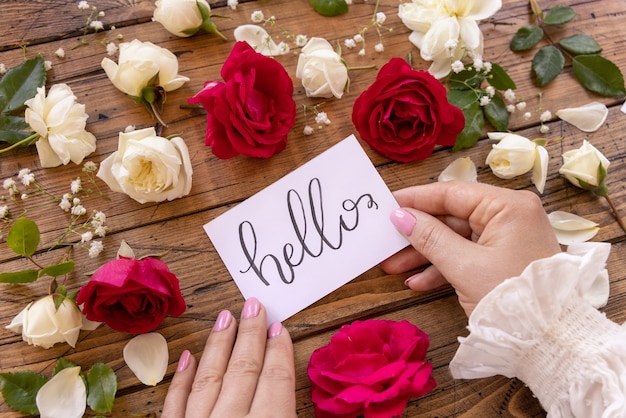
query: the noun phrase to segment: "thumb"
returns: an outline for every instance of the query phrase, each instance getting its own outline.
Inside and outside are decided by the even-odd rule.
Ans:
[[[435,266],[445,278],[450,281],[459,276],[455,273],[460,265],[459,260],[469,257],[475,252],[475,244],[454,231],[444,223],[430,214],[409,208],[402,208],[394,210],[390,217],[392,223],[409,241],[415,250]]]

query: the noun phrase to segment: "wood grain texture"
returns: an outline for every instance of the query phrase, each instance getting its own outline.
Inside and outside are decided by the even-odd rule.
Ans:
[[[148,114],[109,82],[100,65],[108,41],[140,39],[166,47],[179,57],[180,73],[192,79],[180,89],[169,94],[164,116],[170,123],[165,134],[181,134],[189,146],[194,172],[194,184],[190,194],[179,201],[141,205],[121,194],[108,192],[108,199],[89,198],[88,209],[104,210],[110,230],[102,256],[91,260],[80,248],[70,254],[78,265],[66,284],[75,290],[87,280],[83,275],[114,257],[121,240],[127,240],[139,254],[170,251],[165,261],[179,278],[188,309],[180,318],[167,318],[159,329],[169,342],[170,362],[165,381],[154,388],[141,385],[122,361],[122,349],[131,336],[102,327],[82,334],[75,349],[63,344],[45,350],[28,345],[3,327],[29,302],[47,293],[46,280],[23,286],[0,285],[0,371],[30,370],[50,374],[56,359],[62,355],[88,369],[95,361],[105,362],[117,372],[119,387],[113,417],[158,416],[179,355],[187,348],[199,357],[206,337],[220,309],[229,309],[238,316],[243,299],[201,226],[353,133],[351,118],[353,100],[376,78],[376,70],[352,70],[350,89],[341,100],[308,99],[295,76],[297,52],[277,58],[293,78],[297,105],[325,102],[322,107],[333,123],[312,136],[303,136],[304,116],[300,111],[284,152],[266,160],[239,157],[228,160],[217,159],[204,144],[205,114],[200,110],[179,108],[209,80],[220,78],[220,69],[233,44],[233,28],[250,21],[251,11],[262,10],[266,16],[274,15],[281,30],[326,38],[334,44],[352,36],[370,22],[375,3],[355,0],[347,15],[325,19],[311,10],[307,0],[265,0],[242,2],[236,10],[224,7],[225,2],[211,2],[215,13],[228,17],[215,22],[228,41],[205,34],[183,39],[176,38],[151,19],[154,4],[147,0],[106,0],[89,2],[105,13],[104,24],[117,30],[86,34],[87,45],[74,48],[83,37],[85,18],[75,3],[58,0],[46,1],[0,0],[0,62],[9,68],[39,54],[53,63],[47,84],[68,83],[89,114],[88,129],[98,137],[98,149],[89,159],[99,163],[117,148],[117,134],[130,124],[143,127],[155,124]],[[500,377],[468,381],[452,379],[447,367],[458,346],[457,337],[466,334],[466,318],[449,286],[425,293],[413,292],[402,284],[407,275],[387,275],[375,267],[285,322],[295,342],[298,417],[313,417],[306,368],[311,352],[326,343],[342,324],[365,318],[409,319],[426,331],[431,337],[430,357],[439,386],[427,396],[411,401],[402,417],[545,417],[545,412],[521,381]],[[511,74],[534,117],[526,121],[518,111],[512,115],[510,129],[532,139],[539,138],[538,108],[554,111],[598,100],[611,108],[605,125],[595,133],[584,133],[554,117],[548,124],[549,175],[542,198],[546,211],[563,210],[574,212],[600,224],[601,230],[594,240],[613,243],[608,266],[611,279],[611,297],[605,311],[610,318],[620,323],[626,320],[626,246],[623,232],[617,225],[605,201],[572,186],[558,174],[562,153],[589,140],[611,160],[607,183],[612,197],[621,212],[626,213],[625,115],[619,110],[624,98],[602,98],[583,90],[574,78],[569,60],[563,73],[538,96],[530,68],[531,53],[512,53],[507,46],[516,29],[529,22],[528,1],[508,0],[494,17],[498,24],[483,24],[485,60],[497,62]],[[480,182],[536,192],[529,175],[506,181],[496,178],[484,162],[492,143],[484,138],[475,147],[455,153],[442,147],[424,161],[407,164],[393,163],[362,145],[391,190],[433,182],[444,168],[456,158],[470,156],[477,166]],[[574,23],[549,29],[553,39],[578,33],[593,35],[603,48],[602,53],[626,73],[626,33],[623,29],[626,2],[565,0],[578,13]],[[396,0],[381,0],[380,10],[388,14],[382,39],[386,50],[378,55],[372,48],[378,37],[371,31],[366,33],[368,53],[363,57],[343,47],[343,56],[350,67],[374,65],[379,68],[392,57],[411,57],[414,68],[427,68],[417,49],[408,42],[409,30],[398,20]],[[28,166],[40,182],[58,196],[68,190],[70,181],[82,173],[74,164],[50,169],[40,169],[35,147],[0,154],[0,175],[5,178]],[[48,205],[28,213],[38,222],[42,232],[41,252],[35,257],[43,263],[60,259],[66,250],[45,251],[63,231],[67,222]],[[26,268],[27,262],[16,258],[0,239],[0,272]],[[19,417],[1,401],[0,414],[7,417]],[[55,58],[54,51],[61,47],[67,52],[64,59]],[[33,198],[28,204],[43,203],[43,198]],[[274,37],[281,37],[280,29],[274,29]]]

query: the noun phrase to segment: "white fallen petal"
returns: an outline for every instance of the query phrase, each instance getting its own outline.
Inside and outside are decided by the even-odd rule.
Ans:
[[[556,211],[549,214],[548,215],[549,220],[556,235],[558,242],[563,245],[570,245],[585,242],[589,240],[595,236],[599,230],[598,224],[571,213],[562,211]]]
[[[547,176],[548,168],[549,156],[547,151],[545,147],[541,146],[536,146],[536,156],[532,171],[532,180],[540,194],[543,194]]]
[[[263,27],[257,25],[247,24],[238,26],[234,31],[234,36],[237,41],[246,41],[255,51],[267,56],[272,56],[283,55],[285,51],[282,51]]]
[[[470,157],[463,157],[455,160],[444,169],[438,177],[438,181],[442,182],[447,181],[456,180],[472,182],[477,182],[477,169]]]
[[[80,375],[80,366],[62,369],[40,388],[36,396],[36,402],[41,418],[81,418],[86,410],[86,402],[87,398],[86,389],[84,382]]]
[[[604,104],[597,102],[591,102],[591,103],[575,108],[567,108],[556,111],[556,114],[559,118],[573,125],[582,131],[587,132],[593,132],[599,129],[604,123],[608,114],[608,108]]]
[[[146,385],[154,386],[162,380],[165,374],[168,365],[169,357],[168,349],[166,340],[161,334],[153,332],[136,336],[129,341],[124,348],[123,355],[125,362],[138,379]]]

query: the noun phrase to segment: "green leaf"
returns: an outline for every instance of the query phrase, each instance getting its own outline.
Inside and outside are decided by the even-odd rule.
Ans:
[[[591,54],[595,54],[600,53],[602,49],[598,43],[590,36],[582,34],[577,34],[572,36],[566,37],[559,40],[559,44],[562,48],[571,53],[576,55]]]
[[[20,217],[12,226],[7,236],[7,245],[17,254],[23,256],[32,256],[36,250],[40,240],[40,233],[36,223],[28,218]]]
[[[37,373],[30,371],[21,371],[12,373],[0,373],[0,383],[2,387],[2,395],[7,405],[16,411],[26,414],[33,415],[38,415],[39,413],[36,403],[36,395],[39,389],[46,383],[47,379],[43,376]]]
[[[611,61],[599,55],[580,55],[573,58],[573,69],[576,77],[585,88],[600,95],[607,97],[613,97],[626,95],[626,90],[624,86],[624,78],[619,68]]]
[[[544,46],[537,52],[532,61],[532,68],[536,76],[536,84],[540,87],[544,86],[558,76],[564,68],[565,58],[559,49],[553,46]]]
[[[33,134],[32,130],[29,125],[25,120],[23,116],[4,115],[0,115],[0,141],[14,144],[24,139]]]
[[[516,89],[516,85],[506,71],[499,65],[495,63],[492,63],[492,68],[488,76],[488,80],[489,84],[499,90],[503,91],[509,89],[514,90]]]
[[[477,89],[484,80],[484,74],[478,74],[472,67],[468,65],[464,70],[458,73],[451,73],[449,77],[449,84],[451,89],[463,90],[472,89]]]
[[[21,271],[13,272],[8,272],[0,273],[0,282],[3,283],[19,284],[20,283],[30,283],[36,281],[38,278],[38,270],[25,270]]]
[[[577,15],[571,7],[564,5],[559,5],[561,6],[556,6],[546,12],[543,22],[546,24],[551,25],[560,25],[568,22],[572,20]]]
[[[78,365],[73,362],[63,357],[59,357],[57,361],[54,368],[53,372],[53,376],[55,375],[64,369],[68,368],[75,367]]]
[[[462,109],[474,103],[478,100],[478,96],[474,90],[451,90],[447,92],[447,97],[449,102],[459,108]]]
[[[48,266],[39,271],[39,277],[42,277],[44,275],[48,275],[54,277],[64,275],[69,273],[74,270],[75,264],[73,260],[68,260],[70,261],[63,262],[56,264]]]
[[[326,16],[335,16],[347,13],[348,9],[348,6],[345,0],[310,0],[310,3],[314,10],[321,15]]]
[[[506,104],[500,95],[496,94],[491,99],[490,103],[483,107],[485,116],[494,129],[499,132],[503,132],[508,129],[509,117],[509,113],[506,108]]]
[[[465,116],[465,126],[462,132],[458,135],[452,151],[457,151],[465,148],[469,148],[475,144],[482,135],[482,130],[484,126],[484,117],[482,109],[477,101],[473,103],[473,104],[462,109]]]
[[[40,55],[8,70],[0,80],[0,113],[7,113],[17,111],[23,108],[25,101],[35,96],[37,92],[37,88],[45,85],[46,75],[44,60]]]
[[[544,33],[541,27],[534,25],[525,25],[518,30],[511,40],[510,45],[510,50],[517,52],[530,50],[534,47],[540,42],[544,35]]]
[[[88,387],[88,392],[87,403],[92,410],[98,413],[108,413],[112,411],[113,406],[117,389],[117,380],[114,371],[107,365],[99,362],[93,365],[89,372],[87,377]]]

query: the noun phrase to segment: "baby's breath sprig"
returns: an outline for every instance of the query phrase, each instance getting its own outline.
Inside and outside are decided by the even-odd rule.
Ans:
[[[303,130],[303,134],[308,136],[314,133],[315,129],[307,123],[307,111],[311,112],[315,114],[315,122],[317,125],[318,130],[322,130],[324,126],[328,125],[332,122],[328,117],[327,113],[319,110],[319,108],[326,102],[322,102],[314,105],[303,105],[303,110],[304,120],[305,126]]]
[[[345,39],[344,44],[348,49],[356,48],[358,43],[360,47],[358,55],[363,56],[366,54],[365,44],[366,34],[370,29],[374,29],[378,37],[378,41],[374,46],[374,50],[380,53],[384,51],[383,36],[382,29],[385,29],[384,24],[386,20],[386,13],[378,11],[379,5],[379,0],[377,0],[371,20],[356,34],[351,38]],[[386,28],[387,31],[392,32],[393,28]]]

